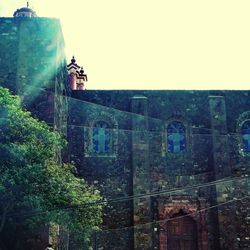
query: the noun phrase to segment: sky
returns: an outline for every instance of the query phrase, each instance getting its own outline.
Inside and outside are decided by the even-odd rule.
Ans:
[[[61,20],[66,45],[65,50],[69,61],[73,54],[78,64],[84,68],[89,80],[86,85],[86,89],[250,89],[250,0],[244,0],[73,0],[69,1],[63,0],[32,0],[29,5],[42,17],[55,17]],[[11,16],[16,9],[26,5],[26,1],[20,0],[0,0],[0,16]]]

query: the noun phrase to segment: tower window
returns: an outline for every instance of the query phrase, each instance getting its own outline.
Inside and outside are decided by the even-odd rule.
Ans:
[[[249,153],[250,151],[250,120],[248,120],[244,122],[241,128],[241,132],[243,147],[243,151],[247,153]]]
[[[185,126],[179,121],[174,121],[167,125],[167,151],[171,153],[178,153],[186,150],[186,135]]]

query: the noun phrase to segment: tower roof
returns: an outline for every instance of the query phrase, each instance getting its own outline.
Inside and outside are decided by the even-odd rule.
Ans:
[[[13,15],[15,17],[37,17],[37,15],[35,11],[30,8],[29,7],[29,2],[27,2],[27,7],[23,7],[19,9],[16,10]]]
[[[76,62],[74,55],[71,60],[71,63],[67,65],[68,70],[71,70],[69,69],[74,68],[76,70],[80,69],[80,66],[77,65]]]

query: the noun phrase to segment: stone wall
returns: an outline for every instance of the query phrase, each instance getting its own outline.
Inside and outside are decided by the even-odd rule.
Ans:
[[[103,195],[108,199],[125,198],[131,195],[143,195],[139,199],[120,201],[116,205],[108,203],[105,214],[104,223],[105,232],[98,233],[98,248],[103,249],[155,249],[160,249],[160,227],[158,220],[167,220],[162,216],[159,207],[163,199],[166,206],[170,204],[175,210],[185,197],[197,202],[202,200],[205,212],[202,221],[204,225],[201,234],[206,241],[202,243],[204,249],[214,250],[225,249],[225,241],[232,245],[230,249],[240,249],[237,240],[236,228],[240,228],[241,240],[246,237],[243,231],[248,227],[245,221],[248,217],[247,200],[243,200],[243,206],[239,206],[240,201],[233,202],[234,196],[228,194],[238,185],[238,180],[232,185],[227,182],[229,189],[223,189],[223,177],[233,178],[237,175],[242,176],[249,169],[248,156],[240,154],[240,146],[241,135],[237,128],[238,120],[241,114],[248,111],[250,106],[249,97],[249,91],[226,91],[222,92],[198,91],[74,91],[69,102],[69,134],[71,158],[77,165],[80,173],[90,182],[98,185]],[[99,120],[104,120],[112,124],[113,150],[112,154],[100,155],[91,153],[92,147],[92,134],[94,123]],[[168,152],[167,139],[167,128],[170,123],[176,120],[184,124],[186,136],[186,147],[184,151],[177,154]],[[234,233],[233,244],[230,243],[232,234],[227,234],[226,227],[233,224]],[[173,197],[182,197],[175,207],[169,200],[178,198]],[[245,218],[243,223],[236,215],[240,213]],[[245,184],[244,189],[244,196],[249,192],[249,188]],[[229,203],[227,207],[222,204],[226,196]],[[169,192],[177,188],[181,191],[175,193]],[[117,240],[120,234],[125,236],[122,240]],[[231,211],[235,216],[229,216],[226,211]],[[223,100],[222,105],[217,104],[217,100]],[[215,94],[218,98],[208,97]],[[210,184],[217,180],[219,184]],[[225,124],[218,123],[221,119]],[[243,244],[248,244],[246,239]],[[219,126],[226,128],[221,130]],[[222,167],[223,171],[218,171]]]

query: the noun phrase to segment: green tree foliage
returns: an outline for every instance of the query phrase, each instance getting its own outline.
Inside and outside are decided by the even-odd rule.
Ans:
[[[12,237],[19,232],[23,236],[19,238],[26,238],[25,233],[30,234],[31,230],[38,228],[47,223],[54,223],[62,225],[68,228],[73,232],[78,232],[81,241],[89,238],[89,233],[93,228],[97,228],[101,224],[102,209],[98,202],[101,198],[97,190],[92,187],[88,186],[84,180],[76,177],[76,169],[71,164],[58,164],[56,160],[56,154],[65,146],[66,142],[57,132],[51,131],[51,128],[44,123],[32,118],[30,113],[22,109],[20,98],[16,96],[11,95],[7,89],[0,88],[0,238],[1,242],[9,242],[13,241]]]

